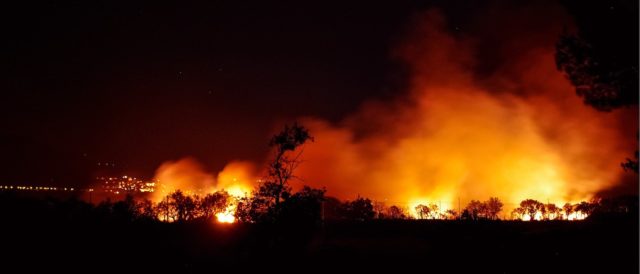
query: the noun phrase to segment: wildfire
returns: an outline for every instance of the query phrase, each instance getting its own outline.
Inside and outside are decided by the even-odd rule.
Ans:
[[[571,85],[554,66],[554,43],[563,25],[545,22],[549,26],[521,33],[536,33],[537,40],[503,45],[505,52],[518,52],[500,60],[492,75],[480,74],[470,69],[483,61],[476,59],[474,44],[460,37],[448,34],[445,20],[438,12],[428,12],[417,26],[415,32],[406,45],[397,50],[396,54],[412,66],[411,89],[405,96],[396,100],[368,102],[357,112],[337,124],[314,118],[303,120],[315,137],[315,142],[305,147],[298,173],[312,187],[326,187],[329,195],[348,200],[359,194],[377,201],[396,201],[412,210],[419,200],[439,205],[441,211],[456,208],[460,200],[463,206],[470,201],[498,197],[504,201],[504,211],[509,212],[525,199],[536,199],[542,201],[589,201],[598,193],[619,183],[623,172],[618,163],[637,146],[634,127],[619,126],[626,115],[634,118],[633,110],[601,113],[583,104]],[[511,37],[516,41],[523,37]]]
[[[236,221],[232,210],[230,213],[229,211],[226,211],[222,213],[219,213],[215,215],[218,222],[223,223],[233,223]]]
[[[203,167],[195,159],[189,158],[184,158],[177,161],[168,161],[164,163],[157,169],[154,180],[157,182],[156,186],[156,190],[152,193],[151,200],[156,203],[161,201],[167,195],[179,189],[188,195],[203,195],[215,192],[215,181],[214,176],[205,171]]]
[[[550,219],[554,220],[556,219],[560,219],[572,221],[583,220],[589,216],[585,213],[581,212],[573,212],[569,214],[563,213],[561,215],[555,216],[550,216],[549,220]],[[544,216],[543,212],[539,211],[537,211],[534,215],[534,220],[539,221],[544,220]],[[516,217],[516,218],[521,220],[524,221],[531,221],[531,216],[527,214],[526,214]]]
[[[446,219],[446,211],[452,209],[451,205],[447,202],[443,204],[441,200],[431,199],[414,199],[409,202],[409,217],[417,219],[427,218],[428,219]],[[420,216],[425,214],[418,211],[418,206],[425,206],[429,207],[429,214],[426,216]]]
[[[580,212],[574,212],[570,214],[567,216],[566,214],[565,217],[568,220],[574,221],[572,220],[584,220],[588,215],[584,213]]]
[[[232,180],[235,184],[230,186],[230,187],[222,190],[226,191],[232,198],[233,196],[233,201],[229,203],[226,209],[222,212],[216,214],[216,220],[221,223],[233,223],[236,221],[235,214],[237,207],[237,201],[242,198],[247,197],[250,190],[246,185],[242,185],[238,179],[234,177]]]
[[[236,221],[234,214],[237,206],[237,200],[247,196],[251,191],[256,180],[254,167],[251,163],[245,162],[234,162],[230,163],[215,177],[209,173],[196,161],[190,158],[186,158],[176,161],[169,161],[162,164],[158,169],[156,173],[155,179],[159,182],[157,190],[152,195],[152,201],[159,202],[163,200],[166,196],[175,191],[180,190],[188,196],[202,196],[220,191],[227,192],[231,198],[223,212],[215,213],[215,218],[218,222],[225,223],[232,223]]]
[[[407,94],[395,100],[366,102],[357,112],[337,123],[312,118],[300,119],[314,136],[315,142],[305,146],[296,175],[311,187],[327,189],[327,194],[345,200],[361,195],[376,201],[396,201],[415,218],[419,215],[415,208],[419,205],[429,206],[430,218],[440,218],[454,209],[458,211],[470,201],[498,197],[504,202],[503,212],[511,212],[524,198],[544,201],[589,201],[598,193],[619,183],[622,171],[619,164],[637,144],[635,128],[623,126],[624,116],[635,117],[634,109],[603,113],[584,105],[575,94],[574,88],[554,66],[554,44],[563,27],[562,23],[547,18],[561,18],[566,15],[542,16],[545,25],[527,24],[518,27],[521,31],[504,36],[504,40],[491,48],[501,48],[499,58],[488,63],[494,67],[490,73],[479,73],[472,68],[485,65],[473,40],[447,33],[446,20],[440,13],[432,11],[425,14],[406,44],[395,51],[395,56],[410,64],[412,76]],[[156,178],[169,189],[186,188],[195,193],[224,189],[234,196],[245,197],[255,185],[257,173],[252,164],[245,162],[232,162],[215,178],[189,159],[163,164],[159,169]],[[521,214],[515,217],[524,220],[558,219],[579,220],[587,217],[584,212],[552,213],[561,215],[547,216],[541,211],[534,214]],[[233,207],[215,216],[219,222],[234,222]]]

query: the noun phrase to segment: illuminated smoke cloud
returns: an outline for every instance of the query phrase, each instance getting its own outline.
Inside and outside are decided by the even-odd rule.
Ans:
[[[185,158],[175,161],[168,161],[164,163],[157,169],[155,178],[158,182],[158,185],[151,199],[156,202],[161,200],[168,194],[179,189],[188,193],[199,194],[212,192],[215,188],[215,181],[214,176],[205,171],[201,164],[199,164],[194,158]]]
[[[178,189],[188,194],[197,194],[201,196],[220,190],[224,190],[235,196],[243,196],[249,193],[256,181],[255,176],[255,167],[250,162],[230,162],[215,176],[207,171],[201,164],[194,159],[189,157],[174,161],[169,161],[165,162],[157,169],[155,178],[158,182],[158,186],[152,196],[150,200],[157,202],[161,200],[168,194]]]
[[[632,110],[602,113],[582,104],[569,83],[554,67],[554,42],[562,30],[562,24],[547,23],[546,27],[519,31],[533,37],[507,37],[499,44],[502,62],[489,75],[476,73],[473,68],[484,63],[476,57],[474,37],[458,37],[446,32],[446,19],[438,11],[430,11],[421,16],[407,42],[397,49],[396,55],[409,64],[412,72],[410,92],[393,102],[368,102],[358,112],[335,125],[321,119],[308,118],[303,121],[317,140],[304,148],[303,161],[298,173],[305,183],[317,187],[327,186],[328,194],[351,200],[358,195],[409,207],[428,202],[438,203],[444,208],[457,208],[459,200],[463,207],[469,200],[499,197],[505,201],[506,211],[511,209],[523,199],[530,198],[562,204],[590,199],[598,192],[618,183],[622,170],[618,164],[634,149],[635,128],[621,130],[622,116],[631,114]],[[548,15],[511,14],[508,18],[533,18],[548,20]]]
[[[634,109],[602,113],[582,104],[569,83],[554,67],[554,44],[568,18],[560,8],[539,6],[512,10],[491,9],[486,13],[492,20],[480,20],[486,24],[478,37],[451,34],[447,30],[446,18],[436,11],[429,11],[418,17],[406,41],[393,54],[411,66],[410,91],[392,101],[369,101],[355,113],[336,124],[315,118],[301,119],[315,138],[315,142],[305,145],[297,175],[303,180],[292,183],[295,189],[304,184],[316,187],[326,187],[329,195],[344,199],[352,199],[359,195],[390,204],[412,207],[420,203],[438,203],[442,209],[463,207],[472,199],[483,200],[497,196],[505,202],[505,212],[509,212],[522,200],[528,198],[559,204],[591,199],[599,192],[620,183],[622,171],[619,164],[637,145],[635,138],[636,128],[624,126],[629,117],[636,117]],[[251,163],[237,162],[229,164],[217,177],[217,188],[213,176],[207,173],[191,158],[163,164],[155,176],[170,189],[181,188],[188,191],[225,189],[244,194],[254,185],[259,172]],[[492,55],[481,54],[480,46],[485,36],[496,35],[493,26],[510,26],[488,45],[496,48]],[[478,73],[487,62],[492,64],[493,69]]]
[[[251,192],[258,182],[256,177],[257,171],[255,165],[250,162],[242,161],[235,161],[228,164],[218,173],[216,189],[220,190],[224,190],[237,197],[243,197],[251,193]]]

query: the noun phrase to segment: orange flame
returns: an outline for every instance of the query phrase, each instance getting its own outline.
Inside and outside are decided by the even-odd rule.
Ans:
[[[498,22],[497,26],[515,24],[517,31],[494,48],[500,48],[500,63],[489,73],[479,73],[472,69],[484,60],[478,59],[473,36],[469,39],[447,33],[445,19],[438,12],[430,11],[423,16],[406,44],[395,54],[412,66],[411,90],[404,96],[391,101],[372,101],[364,104],[359,111],[336,124],[319,119],[307,118],[303,121],[315,138],[315,142],[305,146],[301,164],[296,173],[309,186],[326,188],[329,195],[351,200],[357,195],[413,209],[418,203],[437,203],[441,211],[463,207],[472,199],[482,200],[497,196],[506,204],[503,212],[509,212],[525,199],[535,199],[548,203],[562,204],[590,200],[599,192],[618,184],[622,170],[618,165],[637,145],[635,138],[636,126],[623,126],[624,117],[637,117],[635,108],[607,113],[598,112],[583,104],[568,81],[554,68],[554,43],[561,32],[566,15],[557,9],[551,9],[554,16],[539,14],[512,14],[508,18],[520,18],[519,22]],[[225,189],[236,195],[249,193],[256,171],[232,163],[219,174],[214,188],[212,176],[203,176],[198,168],[188,168],[199,182],[195,186],[206,185],[208,190]],[[157,179],[166,182],[181,174],[175,167],[162,165],[158,171]],[[545,20],[538,25],[527,21],[532,15]],[[234,220],[230,215],[219,216],[220,221]],[[583,215],[576,213],[568,219],[581,219]],[[174,165],[189,164],[178,161]]]
[[[226,165],[224,169],[219,172],[215,180],[213,175],[207,172],[198,162],[191,158],[186,158],[176,161],[169,161],[164,163],[158,168],[155,178],[158,182],[158,186],[154,192],[151,199],[155,202],[159,202],[167,195],[176,190],[181,190],[188,195],[199,195],[201,196],[219,191],[225,191],[236,199],[249,195],[253,186],[256,181],[255,177],[255,169],[252,163],[246,162],[232,162]],[[232,201],[223,212],[216,214],[216,221],[224,223],[231,223],[235,222],[234,212],[237,205]]]
[[[352,116],[337,124],[310,118],[304,121],[317,141],[305,147],[299,176],[316,187],[327,186],[328,194],[348,199],[360,195],[388,203],[412,207],[420,200],[440,204],[442,209],[462,208],[472,199],[484,200],[495,195],[505,202],[505,212],[509,212],[521,201],[528,198],[557,204],[572,203],[592,199],[598,192],[617,184],[622,171],[618,163],[633,150],[635,129],[618,126],[626,115],[633,117],[633,110],[622,110],[610,113],[601,113],[583,104],[568,81],[554,68],[554,43],[561,31],[562,24],[552,25],[542,33],[520,31],[541,38],[526,45],[515,43],[509,52],[519,52],[495,70],[495,75],[479,76],[469,68],[475,65],[473,44],[442,31],[445,27],[444,19],[438,12],[428,12],[407,45],[399,50],[397,54],[413,66],[412,89],[408,95],[393,102],[370,102]]]

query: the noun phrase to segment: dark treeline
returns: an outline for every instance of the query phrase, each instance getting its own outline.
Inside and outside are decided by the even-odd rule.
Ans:
[[[262,221],[221,224],[203,216],[188,217],[172,222],[164,222],[149,215],[147,203],[130,198],[93,205],[77,199],[32,198],[9,192],[0,193],[0,216],[4,216],[0,232],[3,237],[4,263],[29,270],[33,267],[63,270],[111,269],[125,271],[133,268],[154,271],[203,272],[226,267],[247,270],[253,267],[268,269],[279,269],[278,260],[285,260],[288,267],[340,267],[344,265],[371,268],[382,265],[393,266],[404,260],[439,262],[429,268],[435,271],[451,272],[479,270],[519,273],[531,271],[567,271],[571,273],[594,270],[609,270],[616,273],[637,273],[638,254],[637,249],[638,234],[637,209],[628,209],[629,203],[637,203],[637,197],[600,200],[587,219],[579,222],[553,221],[532,222],[510,221],[476,221],[490,218],[466,219],[452,221],[430,220],[398,220],[386,215],[377,217],[374,203],[365,198],[342,202],[331,198],[325,198],[325,222],[310,223],[305,221],[297,223],[298,217],[313,212],[311,219],[320,220],[323,213],[320,202],[304,208],[288,208],[296,199],[301,206],[309,190],[305,190],[294,200],[284,199],[279,223],[267,218]],[[539,261],[523,270],[523,257],[534,258]],[[462,259],[469,263],[462,265],[455,264]]]
[[[413,209],[396,205],[389,206],[363,197],[345,201],[325,196],[325,190],[306,187],[297,192],[285,194],[277,211],[274,202],[261,186],[248,197],[234,197],[223,190],[202,196],[185,194],[179,190],[171,193],[159,202],[154,203],[146,199],[137,199],[130,195],[119,201],[105,200],[95,205],[74,197],[69,199],[45,198],[28,198],[11,191],[0,192],[3,204],[3,216],[19,220],[45,217],[59,219],[59,217],[93,221],[98,220],[105,222],[213,222],[217,220],[216,215],[221,213],[235,217],[234,222],[254,224],[274,224],[318,226],[325,222],[362,222],[380,220],[446,220],[467,221],[490,220],[531,220],[544,221],[577,220],[593,218],[628,218],[638,215],[638,196],[622,196],[614,198],[595,199],[574,204],[566,203],[560,207],[552,203],[544,203],[531,199],[524,200],[509,215],[501,214],[504,205],[498,198],[493,197],[485,201],[472,200],[463,208],[461,214],[454,210],[442,210],[435,204],[419,204]]]

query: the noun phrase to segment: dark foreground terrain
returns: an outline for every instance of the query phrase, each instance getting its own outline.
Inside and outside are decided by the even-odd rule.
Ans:
[[[144,273],[165,272],[184,273],[249,272],[327,272],[353,270],[358,274],[368,270],[379,272],[392,268],[388,273],[408,272],[421,273],[638,273],[638,216],[600,218],[577,222],[552,221],[540,222],[494,221],[402,221],[330,222],[318,227],[284,226],[241,224],[217,224],[212,221],[195,221],[188,223],[162,223],[151,221],[125,221],[121,219],[98,217],[71,203],[67,209],[47,209],[46,202],[37,202],[5,199],[0,201],[2,248],[1,273],[19,273],[41,270],[51,273],[81,272],[86,273],[109,271],[124,273],[140,270]]]

